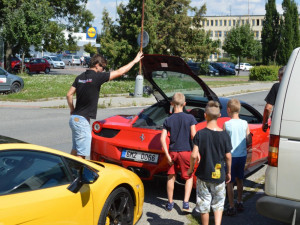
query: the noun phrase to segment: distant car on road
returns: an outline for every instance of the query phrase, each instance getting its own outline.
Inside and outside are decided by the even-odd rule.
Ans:
[[[219,70],[219,74],[222,75],[235,75],[235,70],[221,63],[218,63],[214,62],[214,63],[209,64],[216,69]]]
[[[80,57],[75,55],[64,55],[63,57],[62,55],[62,60],[65,64],[70,66],[73,65],[79,65],[81,64],[80,59]]]
[[[26,73],[28,73],[37,72],[35,73],[43,72],[47,74],[50,72],[50,68],[51,66],[49,62],[46,59],[42,58],[33,58],[28,61],[30,62],[25,62],[23,66]],[[20,71],[21,66],[21,62],[20,62],[16,64],[14,68],[14,71]]]
[[[89,65],[91,57],[85,56],[84,59],[83,66],[89,67]]]
[[[24,86],[24,82],[22,78],[16,75],[11,74],[9,73],[5,70],[1,68],[0,69],[0,92],[5,92],[16,93],[21,91],[22,90]]]
[[[238,63],[237,65],[236,63],[235,68],[235,70],[239,70],[248,71],[252,68],[254,67],[248,63],[240,63],[240,68]]]
[[[191,69],[194,73],[196,75],[204,75],[217,76],[219,75],[219,71],[210,65],[204,64],[205,63],[193,62],[187,62],[187,64]]]
[[[65,68],[65,64],[61,59],[56,56],[44,56],[43,58],[47,60],[50,64],[52,69],[53,68],[59,68],[63,69]]]

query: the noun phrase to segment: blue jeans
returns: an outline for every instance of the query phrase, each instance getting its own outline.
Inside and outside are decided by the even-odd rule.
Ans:
[[[84,156],[88,156],[90,155],[91,143],[92,138],[90,125],[86,118],[83,117],[78,115],[71,115],[69,122],[69,125],[72,131],[72,149],[77,151],[77,155]]]

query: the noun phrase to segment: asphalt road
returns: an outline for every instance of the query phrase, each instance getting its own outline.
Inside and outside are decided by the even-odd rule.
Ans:
[[[23,140],[28,142],[53,148],[61,150],[65,152],[70,152],[71,144],[71,132],[68,125],[69,113],[69,109],[25,108],[1,107],[1,122],[0,124],[1,134]],[[167,200],[166,189],[166,180],[161,178],[153,181],[145,181],[145,196],[144,213],[137,225],[147,225],[145,224],[158,225],[170,224],[174,225],[189,224],[192,217],[181,212],[182,199],[184,191],[183,186],[179,185],[175,185],[175,190],[174,197],[176,205],[172,212],[165,212],[164,207]],[[233,218],[224,216],[222,224],[226,225],[233,224],[241,224],[250,225],[262,224],[266,225],[270,224],[275,225],[283,224],[266,218],[257,213],[255,209],[255,202],[262,194],[263,181],[264,170],[262,169],[245,180],[245,186],[247,190],[244,192],[245,196],[245,212]],[[243,100],[251,104],[262,113],[264,104],[264,99],[267,92],[258,92],[236,96],[238,99]],[[140,107],[131,107],[129,108],[99,109],[97,119],[103,119],[116,114],[137,114],[142,108]],[[192,208],[195,204],[195,191],[193,191],[190,201]],[[197,220],[199,215],[195,215]]]

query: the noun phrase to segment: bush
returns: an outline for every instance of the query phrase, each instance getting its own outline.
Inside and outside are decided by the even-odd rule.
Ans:
[[[278,78],[278,72],[279,66],[254,66],[250,71],[249,80],[264,81],[276,81]]]

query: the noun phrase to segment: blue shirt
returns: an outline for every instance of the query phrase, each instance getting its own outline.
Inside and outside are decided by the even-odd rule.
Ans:
[[[174,113],[164,121],[163,128],[170,132],[170,138],[169,151],[191,151],[192,149],[191,128],[191,126],[197,124],[197,120],[196,122],[194,115],[188,114],[184,112],[179,112],[181,113]]]
[[[247,121],[240,119],[232,119],[226,122],[225,123],[225,129],[229,135],[231,139],[232,147],[231,154],[232,152],[232,157],[243,157],[247,155],[247,153],[246,138],[248,125]]]

